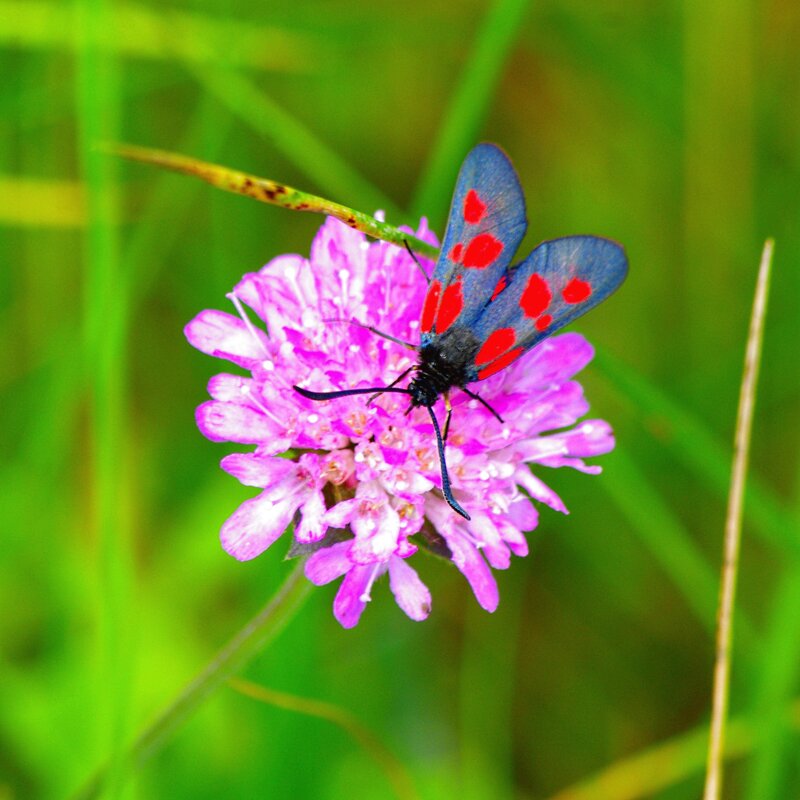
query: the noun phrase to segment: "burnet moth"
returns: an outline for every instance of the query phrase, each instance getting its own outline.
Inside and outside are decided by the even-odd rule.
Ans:
[[[470,151],[460,169],[441,251],[429,283],[421,314],[418,363],[387,386],[317,393],[295,386],[300,395],[317,401],[358,394],[403,393],[410,395],[409,409],[424,406],[430,414],[438,446],[443,494],[451,508],[469,521],[470,517],[453,497],[443,448],[450,422],[449,389],[457,387],[486,406],[502,423],[498,414],[466,385],[486,378],[502,370],[549,335],[575,320],[611,295],[627,277],[627,260],[622,246],[610,240],[590,235],[571,236],[542,242],[521,263],[510,264],[527,228],[524,196],[515,169],[504,152],[494,144],[483,142]],[[443,434],[432,408],[441,394],[445,397],[447,415]],[[412,369],[415,374],[406,389],[396,386]]]

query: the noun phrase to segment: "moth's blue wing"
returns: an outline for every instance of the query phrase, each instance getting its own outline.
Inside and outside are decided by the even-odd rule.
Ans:
[[[468,369],[469,380],[480,380],[502,369],[540,341],[584,314],[610,296],[623,283],[629,267],[623,248],[611,240],[593,236],[573,236],[543,242],[523,261],[507,272],[505,285],[483,309],[471,328],[481,344],[473,363]]]
[[[517,175],[509,159],[498,146],[482,142],[467,155],[459,173],[440,256],[434,270],[423,307],[420,326],[422,346],[429,344],[454,324],[471,326],[491,297],[500,279],[506,272],[526,230],[525,201]]]

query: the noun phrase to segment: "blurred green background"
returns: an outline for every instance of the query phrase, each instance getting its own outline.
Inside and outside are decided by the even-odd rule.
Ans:
[[[140,730],[275,591],[289,570],[281,546],[243,565],[221,552],[217,529],[249,491],[216,467],[227,447],[205,441],[192,416],[219,364],[188,347],[181,327],[202,308],[228,308],[224,295],[242,275],[283,252],[306,253],[321,219],[265,206],[150,167],[114,162],[94,146],[114,139],[170,149],[290,183],[368,212],[384,207],[391,222],[413,222],[424,213],[441,233],[458,165],[475,141],[498,141],[511,155],[525,188],[531,225],[524,249],[545,238],[575,233],[610,235],[627,246],[632,272],[621,293],[577,325],[598,347],[598,357],[582,376],[594,413],[613,423],[619,443],[597,478],[559,469],[541,475],[567,500],[569,518],[543,508],[529,557],[498,576],[502,601],[494,616],[480,610],[456,570],[427,558],[419,565],[435,601],[426,623],[412,624],[395,606],[383,582],[357,629],[343,632],[330,614],[334,587],[319,588],[285,630],[243,673],[254,683],[329,703],[356,716],[399,760],[421,798],[698,798],[701,788],[710,692],[718,572],[739,380],[757,263],[764,238],[776,237],[776,256],[745,518],[732,688],[734,757],[727,768],[726,797],[765,800],[800,797],[800,714],[793,702],[800,689],[800,474],[798,462],[800,242],[800,6],[791,0],[584,3],[565,0],[478,2],[275,2],[192,0],[152,3],[3,0],[0,4],[0,334],[2,558],[0,562],[0,798],[69,797],[114,750]],[[125,797],[388,798],[392,786],[372,756],[337,724],[260,703],[224,686],[117,795]]]

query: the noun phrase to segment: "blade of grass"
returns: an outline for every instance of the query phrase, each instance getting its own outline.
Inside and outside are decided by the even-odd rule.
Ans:
[[[195,679],[191,681],[175,699],[137,738],[124,756],[120,777],[139,767],[162,747],[220,685],[268,645],[293,617],[311,591],[312,584],[303,577],[304,559],[298,559],[297,563],[273,597],[208,663]],[[74,796],[74,800],[87,800],[100,796],[108,774],[108,765],[91,778]]]
[[[782,713],[800,679],[800,626],[796,623],[800,616],[800,563],[793,562],[783,567],[772,596],[763,645],[760,672],[755,679],[756,684],[750,704],[750,715],[760,721],[761,734],[758,747],[749,763],[743,796],[747,800],[759,800],[766,797],[780,797],[788,772],[796,767],[796,748],[793,735]],[[800,518],[800,472],[797,473],[794,491],[796,512]],[[787,757],[791,751],[792,759]]]
[[[186,63],[187,68],[206,92],[212,95],[240,119],[274,145],[293,164],[327,193],[336,196],[351,196],[357,206],[384,210],[389,217],[399,220],[403,218],[397,208],[382,192],[365,179],[340,156],[320,140],[300,122],[276,103],[246,76],[230,68],[219,66],[212,68]]]
[[[503,598],[494,634],[487,630],[485,615],[477,605],[470,604],[465,608],[458,671],[458,690],[460,763],[458,793],[460,800],[477,800],[514,797],[514,715],[521,647],[525,634],[522,625],[522,612],[524,592],[524,579],[517,575],[515,580],[504,581]],[[476,686],[492,686],[490,703],[483,692],[476,692]],[[504,676],[501,682],[495,681],[498,675]],[[499,627],[503,634],[496,634]]]
[[[619,760],[595,774],[583,779],[551,796],[546,800],[597,800],[602,797],[617,800],[640,800],[654,797],[658,793],[694,777],[702,770],[705,763],[709,727],[702,726],[647,748],[643,751]],[[730,720],[725,745],[725,757],[730,760],[748,754],[758,740],[759,724],[750,717],[741,716]],[[782,710],[782,717],[794,731],[800,731],[800,697]]]
[[[767,303],[773,248],[773,241],[768,239],[764,246],[758,276],[749,332],[740,394],[735,437],[735,447],[725,531],[725,537],[713,694],[713,701],[704,800],[717,800],[721,796],[722,778],[722,759],[726,728],[731,664],[730,656],[734,616],[734,602],[737,576],[748,457]]]
[[[569,69],[591,77],[592,84],[621,101],[638,117],[647,108],[648,137],[659,136],[677,141],[681,133],[681,117],[676,112],[681,102],[680,74],[672,66],[679,61],[679,41],[670,35],[656,37],[631,36],[625,38],[625,47],[620,46],[620,29],[608,24],[607,9],[601,5],[587,6],[580,15],[567,5],[548,6],[546,24],[533,27],[531,38],[526,38],[520,45],[534,57],[550,65],[568,65]]]
[[[198,196],[200,185],[189,181],[177,181],[165,172],[154,177],[146,205],[138,218],[134,232],[128,240],[123,255],[124,273],[128,280],[132,307],[135,307],[157,276],[159,268],[166,263],[166,257],[172,248],[180,242],[185,233],[192,202]],[[201,149],[212,156],[221,151],[230,127],[230,119],[214,119],[214,125],[207,125],[211,110],[211,102],[204,98],[195,110],[180,144],[181,151],[192,152]]]
[[[131,555],[128,548],[130,533],[130,506],[126,490],[127,446],[125,434],[125,328],[126,300],[116,286],[119,267],[118,216],[114,165],[93,150],[94,142],[115,136],[119,103],[115,58],[99,45],[112,21],[111,4],[104,0],[78,0],[75,6],[79,48],[76,93],[81,165],[86,187],[89,217],[87,230],[84,311],[84,376],[89,387],[91,432],[91,497],[93,540],[99,557],[99,582],[97,602],[102,657],[101,678],[97,685],[97,706],[92,718],[97,721],[102,751],[111,754],[107,786],[110,797],[118,794],[122,750],[126,736],[131,693],[131,666],[130,596],[132,580]]]
[[[636,408],[643,409],[651,419],[668,425],[669,434],[658,439],[682,462],[710,487],[722,495],[728,490],[730,455],[703,423],[639,373],[629,368],[609,353],[597,348],[595,363],[609,380],[612,389],[632,401]],[[745,509],[746,518],[763,538],[794,557],[800,558],[800,541],[794,532],[800,528],[800,517],[789,512],[770,490],[752,476],[748,482],[748,503]]]
[[[754,4],[711,0],[702,4],[681,2],[683,45],[682,72],[684,94],[682,128],[684,158],[682,182],[683,190],[684,267],[680,279],[685,289],[686,314],[688,375],[701,374],[708,352],[723,352],[737,324],[735,314],[708,314],[708,286],[714,287],[714,302],[721,308],[735,309],[740,280],[731,280],[731,267],[740,252],[747,252],[753,243],[754,197],[754,135],[753,112],[755,101],[753,30],[758,22]]]
[[[296,696],[270,689],[239,678],[232,678],[227,682],[235,691],[264,703],[288,710],[327,720],[340,727],[353,737],[378,766],[387,778],[399,800],[415,800],[420,797],[408,772],[403,764],[378,738],[375,734],[350,712],[331,703]]]
[[[458,168],[470,147],[474,144],[493,97],[498,80],[529,5],[529,0],[495,0],[477,34],[477,40],[445,113],[442,125],[410,207],[415,215],[442,213],[449,201]]]
[[[0,225],[22,227],[70,228],[86,226],[86,217],[84,187],[80,182],[64,180],[49,180],[24,176],[0,175]]]
[[[618,447],[610,457],[600,484],[606,489],[646,546],[684,597],[697,618],[713,637],[715,628],[715,610],[718,584],[711,567],[680,521],[635,464],[625,450]],[[755,636],[753,628],[745,616],[740,619],[742,634],[742,646],[753,643]]]
[[[257,25],[226,17],[205,15],[165,6],[152,7],[136,3],[120,3],[115,5],[114,21],[97,45],[104,51],[112,51],[121,56],[145,59],[214,62],[223,60],[219,54],[224,53],[225,62],[257,69],[284,72],[301,73],[310,71],[325,57],[319,40],[304,34],[273,26]],[[48,50],[75,48],[73,17],[69,4],[31,0],[0,0],[0,45]],[[236,42],[236,47],[230,47],[230,42]]]
[[[107,149],[120,156],[199,178],[222,190],[246,196],[264,203],[273,204],[292,210],[324,214],[335,217],[351,227],[373,237],[401,246],[406,242],[415,250],[428,257],[435,258],[439,249],[371,216],[317,196],[306,193],[286,185],[228,168],[169,152],[128,145],[110,145]]]
[[[792,563],[784,570],[772,599],[768,628],[761,647],[762,663],[750,708],[750,717],[759,721],[759,742],[749,763],[748,775],[743,796],[749,800],[780,797],[786,770],[793,768],[787,757],[791,739],[796,735],[787,724],[783,711],[800,677],[800,626],[796,623],[800,617],[800,565]],[[796,748],[792,752],[796,759]]]

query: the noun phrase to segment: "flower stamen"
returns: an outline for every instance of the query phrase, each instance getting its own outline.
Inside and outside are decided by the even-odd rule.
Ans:
[[[268,351],[262,340],[258,335],[243,307],[237,295],[233,291],[226,294],[226,298],[230,299],[248,330],[251,336],[265,355],[269,355]]]
[[[364,590],[358,599],[365,604],[371,601],[371,590],[380,570],[381,566],[380,562],[376,562],[372,568],[370,576]]]

